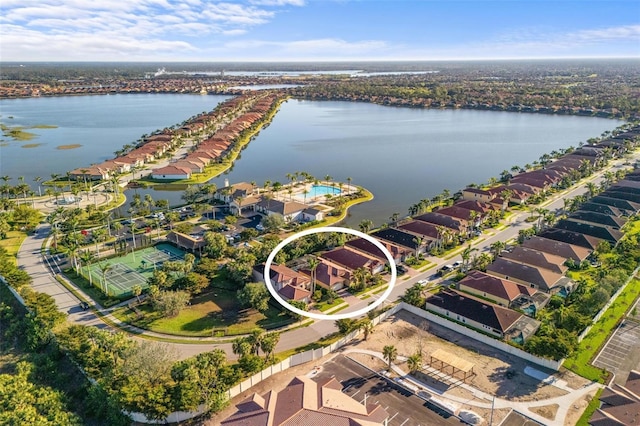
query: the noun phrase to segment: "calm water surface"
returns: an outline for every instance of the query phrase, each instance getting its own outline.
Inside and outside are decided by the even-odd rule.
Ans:
[[[144,134],[180,123],[198,113],[211,110],[228,96],[209,96],[181,94],[120,94],[112,95],[77,96],[0,100],[0,123],[11,126],[56,125],[54,129],[26,129],[38,136],[28,141],[10,141],[4,138],[0,151],[0,175],[13,176],[12,184],[17,184],[17,176],[25,176],[25,182],[33,185],[33,178],[39,176],[49,179],[52,172],[64,176],[69,170],[114,158],[114,152],[126,144],[132,144]],[[81,144],[79,148],[60,151],[59,145]],[[24,148],[28,144],[39,144],[32,148]]]
[[[230,182],[255,181],[261,185],[265,180],[287,182],[286,174],[304,170],[321,179],[328,175],[343,182],[350,176],[354,184],[362,185],[374,193],[375,200],[351,209],[348,225],[354,226],[367,217],[379,225],[396,212],[406,216],[408,206],[424,198],[430,198],[446,188],[453,192],[472,182],[484,182],[515,165],[530,163],[552,150],[576,145],[620,125],[621,121],[588,117],[562,116],[467,110],[436,110],[387,107],[367,103],[304,101],[291,100],[283,104],[271,124],[245,149],[231,171],[211,181],[221,187],[226,177]],[[111,158],[115,150],[156,129],[178,123],[199,112],[211,110],[226,97],[191,95],[126,95],[41,98],[0,101],[2,123],[21,125],[48,124],[59,125],[58,129],[33,129],[40,136],[27,143],[43,143],[39,147],[30,149],[20,148],[24,143],[10,142],[0,150],[0,175],[22,176],[30,183],[35,176],[47,177],[52,173],[63,173],[74,168]],[[181,192],[149,190],[137,191],[151,194],[154,199],[167,198],[174,204],[180,201]],[[82,143],[82,148],[66,151],[57,150],[56,145]]]

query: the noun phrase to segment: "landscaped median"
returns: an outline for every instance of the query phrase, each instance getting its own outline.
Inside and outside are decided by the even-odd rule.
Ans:
[[[580,343],[577,349],[564,362],[565,367],[586,378],[603,383],[608,378],[609,373],[599,368],[592,366],[591,363],[594,358],[599,352],[604,344],[634,303],[638,298],[640,293],[640,279],[634,278],[620,294],[597,322],[592,327],[590,331]]]

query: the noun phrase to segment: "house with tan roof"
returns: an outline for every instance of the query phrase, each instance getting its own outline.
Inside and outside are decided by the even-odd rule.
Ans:
[[[564,265],[566,258],[530,248],[519,246],[517,246],[510,252],[505,253],[501,255],[504,258],[529,265],[548,269],[560,274],[564,274],[568,269],[568,267]]]
[[[499,258],[486,267],[487,274],[513,281],[549,293],[559,291],[562,285],[568,285],[570,280],[564,278],[562,274],[546,269],[521,263],[503,258]]]
[[[592,252],[592,250],[579,246],[560,241],[545,238],[538,236],[533,236],[523,242],[522,247],[529,248],[559,256],[565,259],[571,259],[577,263],[584,261]]]
[[[263,199],[255,205],[255,210],[269,216],[275,214],[279,214],[288,222],[296,221],[300,222],[304,221],[304,217],[303,212],[309,207],[305,204],[294,201],[282,201],[274,199],[266,200]]]
[[[292,426],[296,425],[349,426],[387,426],[389,416],[385,409],[379,404],[370,404],[364,405],[342,392],[342,385],[334,378],[316,381],[305,376],[297,376],[283,389],[279,391],[272,390],[261,395],[253,394],[236,406],[237,410],[234,414],[221,422],[221,426]]]
[[[468,187],[462,190],[462,196],[463,200],[474,201],[478,201],[488,203],[496,197],[496,195],[489,191],[478,188],[472,187]]]
[[[520,299],[526,299],[532,301],[532,297],[538,292],[535,289],[515,282],[474,270],[470,272],[461,280],[457,284],[458,289],[475,295],[493,300],[496,304],[506,307],[513,307],[514,302]]]

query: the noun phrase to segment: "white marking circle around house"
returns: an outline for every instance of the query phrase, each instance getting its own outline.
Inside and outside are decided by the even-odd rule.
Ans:
[[[352,318],[363,315],[381,305],[389,296],[395,284],[397,276],[396,265],[394,260],[391,254],[381,243],[371,236],[359,231],[347,228],[339,227],[319,227],[321,228],[310,229],[302,231],[290,236],[277,245],[266,260],[264,272],[263,270],[265,284],[273,297],[285,308],[295,313],[309,318],[323,320],[334,320]],[[330,232],[340,232],[355,235],[365,239],[375,245],[384,254],[388,261],[391,271],[391,278],[384,293],[373,303],[357,311],[339,314],[321,314],[308,312],[293,306],[280,296],[271,281],[269,272],[273,261],[278,252],[283,249],[286,245],[304,236],[317,233],[328,233]]]

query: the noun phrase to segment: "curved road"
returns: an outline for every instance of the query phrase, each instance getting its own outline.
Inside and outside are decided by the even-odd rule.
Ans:
[[[49,230],[48,225],[39,226],[34,234],[27,237],[20,248],[18,255],[18,265],[28,273],[33,279],[32,287],[36,290],[50,295],[54,298],[60,310],[69,314],[68,321],[74,323],[102,328],[111,328],[91,310],[83,311],[79,306],[80,301],[56,280],[41,254],[41,250]],[[278,352],[296,348],[316,341],[326,335],[336,331],[333,321],[316,321],[310,326],[283,332],[276,350]],[[520,230],[530,227],[534,224],[525,222],[529,212],[523,212],[514,215],[510,218],[506,228],[491,235],[484,235],[472,245],[481,252],[488,251],[491,244],[499,240],[506,241],[517,237]],[[193,343],[161,342],[177,351],[177,356],[182,359],[211,350],[216,347],[225,350],[229,359],[235,359],[230,343],[217,343],[198,338],[178,338],[184,341],[192,341]],[[600,183],[605,170],[617,170],[623,168],[624,159],[613,160],[610,166],[587,179],[579,186],[562,192],[545,201],[542,206],[551,211],[563,209],[563,198],[572,198],[587,191],[585,187],[586,182]],[[462,259],[457,255],[446,260],[430,256],[429,261],[435,264],[427,271],[413,276],[409,279],[398,281],[390,297],[390,301],[396,301],[406,289],[421,279],[428,279],[441,265]],[[342,312],[355,311],[368,305],[371,300],[358,301]],[[640,157],[640,151],[634,154],[634,160]],[[151,337],[155,333],[143,332]],[[133,334],[134,339],[144,339]],[[103,313],[109,314],[109,310],[102,310]],[[378,295],[372,295],[374,300]],[[169,338],[173,336],[163,336]]]

